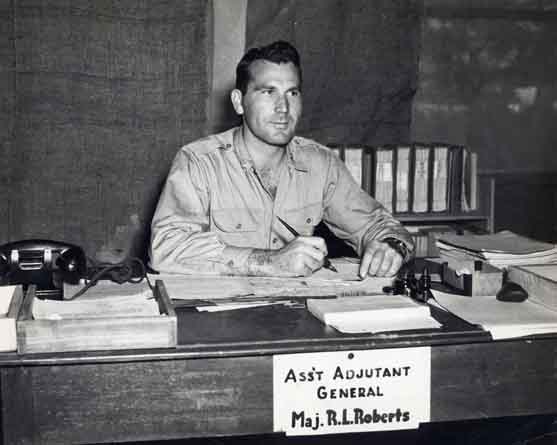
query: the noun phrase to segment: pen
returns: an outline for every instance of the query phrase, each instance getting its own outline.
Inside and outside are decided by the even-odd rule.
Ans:
[[[300,236],[296,229],[289,225],[288,223],[278,216],[277,217],[277,218],[290,233],[296,237]],[[323,267],[324,267],[334,272],[338,272],[336,268],[332,265],[328,257],[325,257],[324,260]]]

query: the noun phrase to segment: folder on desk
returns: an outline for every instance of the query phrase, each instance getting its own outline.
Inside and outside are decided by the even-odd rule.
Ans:
[[[437,241],[437,245],[443,257],[465,257],[485,261],[495,266],[504,268],[512,265],[545,264],[557,262],[557,246],[551,243],[536,240],[506,230],[491,234],[467,234],[463,235],[449,234],[442,235]]]

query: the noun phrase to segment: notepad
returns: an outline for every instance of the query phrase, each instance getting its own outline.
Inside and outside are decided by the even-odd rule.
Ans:
[[[436,328],[441,325],[431,317],[429,306],[418,303],[405,296],[395,295],[378,294],[365,296],[349,297],[341,297],[334,299],[307,299],[307,308],[316,318],[342,332],[349,333],[378,332],[408,330],[417,329]]]

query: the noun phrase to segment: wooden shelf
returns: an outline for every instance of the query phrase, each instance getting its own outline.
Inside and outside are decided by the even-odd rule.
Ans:
[[[412,214],[410,215],[394,215],[396,219],[405,224],[417,224],[440,223],[450,223],[473,222],[487,222],[490,217],[483,215],[443,215],[421,214]]]

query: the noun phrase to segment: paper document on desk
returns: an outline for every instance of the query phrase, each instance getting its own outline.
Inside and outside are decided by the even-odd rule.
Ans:
[[[338,273],[322,268],[309,277],[290,278],[239,276],[215,276],[172,274],[165,273],[156,275],[149,275],[152,280],[159,279],[163,281],[169,297],[175,300],[213,300],[239,298],[250,296],[263,298],[274,297],[299,297],[349,295],[362,295],[382,292],[383,287],[392,285],[393,278],[379,278],[371,277],[361,280],[358,275],[359,265],[359,259],[331,259],[331,263],[337,268]]]
[[[289,301],[263,301],[248,302],[242,303],[221,303],[213,305],[196,306],[197,311],[202,312],[221,312],[228,311],[261,307],[265,307],[275,305],[288,305]]]
[[[504,302],[497,300],[495,296],[477,296],[469,297],[432,290],[435,300],[430,300],[430,304],[445,309],[470,323],[482,326],[485,330],[489,331],[494,339],[515,338],[529,335],[549,333],[557,333],[557,311],[551,311],[543,306],[529,300],[520,303]]]
[[[441,324],[431,317],[429,306],[417,303],[408,297],[400,295],[377,294],[373,295],[350,297],[341,297],[334,299],[307,299],[307,308],[316,318],[344,333],[389,332],[407,330],[440,328]]]
[[[531,239],[506,230],[494,234],[476,235],[465,235],[443,234],[436,243],[442,257],[462,259],[466,257],[486,261],[497,267],[505,267],[513,265],[552,263],[557,262],[557,247],[553,244]]]
[[[33,300],[32,314],[35,319],[61,320],[61,319],[127,317],[138,316],[151,316],[160,314],[158,304],[152,297],[152,291],[145,282],[139,283],[129,283],[119,284],[108,281],[102,281],[89,289],[82,295],[74,300],[57,300],[37,299]],[[76,290],[72,285],[71,292],[66,285],[64,292],[72,293]]]

